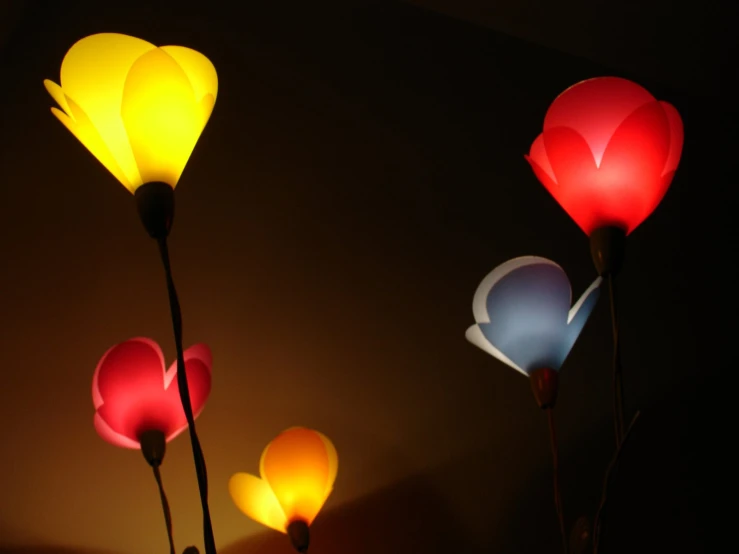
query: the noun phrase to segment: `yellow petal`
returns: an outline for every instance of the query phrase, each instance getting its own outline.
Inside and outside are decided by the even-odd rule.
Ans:
[[[132,67],[125,82],[121,114],[139,171],[144,182],[158,181],[167,183],[175,187],[204,126],[201,109],[187,75],[176,61],[162,49],[154,49],[139,58]]]
[[[44,80],[44,85],[46,89],[59,106],[65,113],[71,117],[71,112],[66,100],[64,93],[59,85],[50,80]]]
[[[263,480],[247,473],[236,473],[229,479],[229,492],[236,506],[245,514],[252,519],[266,526],[281,532],[286,533],[287,519],[283,511],[268,484]]]
[[[78,107],[74,101],[69,98],[65,98],[65,103],[70,111],[69,115],[53,107],[51,109],[52,112],[67,128],[97,159],[101,163],[130,191],[134,193],[134,188],[125,175],[108,149],[106,145],[84,112]]]
[[[157,49],[154,45],[138,38],[112,33],[103,33],[85,37],[73,45],[64,58],[61,69],[61,86],[66,96],[75,100],[85,113],[130,183],[135,188],[142,183],[121,116],[121,109],[124,87],[128,73],[136,61],[147,52]]]
[[[265,450],[261,464],[262,476],[269,484],[289,521],[300,519],[310,525],[320,510],[326,498],[326,492],[331,470],[329,457],[324,443],[319,434],[312,430],[303,428],[297,428],[283,432],[271,442]]]
[[[208,58],[202,54],[192,49],[180,46],[164,46],[160,48],[171,56],[180,66],[187,76],[190,82],[194,92],[196,100],[200,101],[207,95],[212,95],[214,103],[218,90],[218,80],[215,68]]]

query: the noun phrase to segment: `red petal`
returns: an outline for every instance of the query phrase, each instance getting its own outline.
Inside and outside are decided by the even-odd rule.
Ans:
[[[641,107],[628,117],[616,131],[608,144],[598,171],[597,185],[604,200],[599,217],[603,224],[620,224],[629,233],[647,217],[661,199],[666,191],[662,177],[670,148],[670,125],[664,110],[659,102],[655,101]]]
[[[567,89],[554,100],[545,117],[544,131],[559,127],[568,127],[582,136],[589,146],[598,165],[609,141],[619,125],[631,114],[642,105],[655,101],[654,97],[641,86],[625,79],[613,77],[599,77],[580,82]]]
[[[547,155],[544,143],[543,134],[540,134],[531,145],[529,156],[525,156],[529,163],[535,162],[539,169],[547,174],[549,180],[555,181],[555,177],[549,161]]]
[[[673,172],[677,169],[680,159],[682,151],[684,139],[684,132],[682,119],[674,106],[664,101],[659,101],[664,110],[670,126],[670,149],[664,170],[664,173]]]
[[[594,192],[593,184],[596,178],[597,170],[591,150],[583,137],[571,129],[560,127],[544,131],[544,142],[549,160],[556,179],[556,185],[552,187],[543,182],[550,192],[575,222],[588,234],[594,229],[595,222],[594,215],[597,211],[601,199]]]

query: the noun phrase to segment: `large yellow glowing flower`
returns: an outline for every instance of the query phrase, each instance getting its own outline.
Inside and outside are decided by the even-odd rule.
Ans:
[[[230,479],[229,488],[233,501],[242,512],[259,523],[285,533],[289,523],[298,520],[310,525],[319,512],[332,490],[338,468],[338,459],[336,451],[330,440],[321,433],[307,428],[296,427],[284,431],[269,443],[263,452],[260,462],[260,478],[246,473],[236,473]]]
[[[205,56],[191,49],[179,46],[157,47],[143,40],[122,34],[102,33],[83,38],[72,46],[63,59],[60,78],[61,86],[49,80],[44,81],[45,87],[62,110],[51,107],[52,112],[113,175],[132,193],[144,183],[159,181],[175,187],[194,148],[212,112],[217,94],[218,80],[214,66]]]

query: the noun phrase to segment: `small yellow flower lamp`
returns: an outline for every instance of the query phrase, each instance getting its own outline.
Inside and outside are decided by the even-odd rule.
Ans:
[[[154,238],[159,239],[169,234],[174,210],[173,191],[212,112],[217,95],[218,81],[214,66],[204,55],[183,46],[156,46],[139,38],[113,33],[102,33],[85,37],[73,45],[63,59],[59,85],[49,80],[44,81],[45,87],[61,109],[51,107],[52,112],[93,155],[136,197],[139,213],[148,232]]]
[[[260,462],[260,478],[246,473],[235,473],[229,481],[229,491],[236,506],[246,515],[259,523],[288,535],[294,548],[302,553],[307,551],[309,544],[309,528],[332,491],[338,468],[338,457],[332,442],[321,433],[307,428],[295,427],[284,431],[269,443],[262,454]]]

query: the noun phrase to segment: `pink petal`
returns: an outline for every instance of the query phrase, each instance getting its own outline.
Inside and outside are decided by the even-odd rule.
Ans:
[[[113,431],[101,417],[99,413],[96,413],[94,417],[94,425],[95,429],[101,438],[115,446],[125,448],[136,449],[140,448],[139,442],[132,440],[125,436]]]
[[[157,344],[148,339],[132,339],[110,349],[103,357],[97,367],[93,381],[93,400],[96,406],[95,427],[102,438],[111,443],[128,448],[137,448],[139,432],[149,429],[162,430],[169,441],[188,426],[181,403],[176,378],[176,363],[165,373],[163,356]],[[196,417],[202,410],[210,392],[212,358],[209,348],[202,343],[185,350],[184,359],[193,410]]]
[[[599,77],[580,82],[567,89],[558,96],[551,105],[545,117],[544,131],[559,127],[568,127],[581,135],[590,147],[596,163],[599,166],[606,147],[617,127],[632,113],[641,106],[655,100],[653,96],[641,86],[625,79],[614,77]]]

